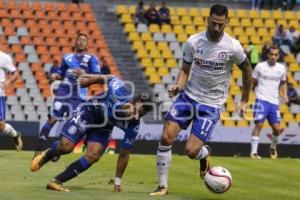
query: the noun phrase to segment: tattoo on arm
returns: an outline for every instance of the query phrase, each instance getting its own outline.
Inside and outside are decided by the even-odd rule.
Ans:
[[[244,62],[239,65],[239,67],[242,72],[242,77],[243,85],[242,96],[241,100],[244,102],[248,102],[249,98],[249,94],[251,89],[252,83],[252,71],[251,64],[250,64],[248,59],[247,58]]]

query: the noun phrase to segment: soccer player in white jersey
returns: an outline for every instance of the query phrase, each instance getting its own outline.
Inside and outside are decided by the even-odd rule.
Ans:
[[[0,131],[5,134],[12,137],[13,138],[15,143],[15,147],[17,151],[21,151],[23,146],[20,133],[15,130],[11,125],[5,122],[6,116],[6,103],[5,86],[11,87],[10,86],[15,80],[16,82],[17,76],[16,69],[10,56],[4,52],[0,51]],[[12,75],[9,80],[5,80],[6,73],[12,73]]]
[[[287,90],[286,75],[286,70],[285,66],[277,62],[279,58],[279,48],[276,46],[271,46],[268,55],[268,60],[257,64],[253,72],[253,86],[257,88],[255,92],[256,96],[256,101],[254,107],[254,117],[255,125],[254,129],[252,133],[251,144],[251,150],[250,157],[260,159],[261,157],[257,154],[260,132],[264,123],[265,119],[267,119],[273,131],[272,142],[270,148],[270,157],[273,159],[277,159],[278,155],[277,154],[276,146],[278,142],[278,137],[281,133],[280,122],[279,99],[279,89],[282,89],[282,98],[284,102],[288,102]]]
[[[178,97],[172,105],[169,112],[165,116],[166,121],[164,127],[157,151],[157,168],[159,184],[156,190],[149,195],[166,195],[168,192],[168,173],[171,162],[172,153],[171,152],[172,145],[180,131],[187,128],[191,122],[192,124],[191,133],[186,143],[185,152],[190,159],[194,159],[200,161],[200,175],[202,179],[210,166],[209,162],[210,148],[205,144],[208,140],[220,116],[220,109],[227,97],[232,64],[238,65],[243,74],[243,89],[241,101],[239,105],[239,113],[242,115],[248,102],[249,92],[251,88],[252,72],[251,66],[239,42],[224,32],[225,27],[228,22],[228,8],[217,3],[210,8],[210,15],[207,20],[208,24],[207,31],[192,35],[185,44],[182,68],[178,75],[176,84],[170,88],[169,92],[175,95],[179,93]]]

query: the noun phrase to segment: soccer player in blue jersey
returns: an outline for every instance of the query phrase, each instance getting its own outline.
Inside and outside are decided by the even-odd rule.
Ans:
[[[64,55],[60,66],[57,72],[51,75],[52,79],[62,80],[58,87],[55,91],[55,97],[52,108],[51,113],[49,114],[47,122],[43,126],[39,134],[39,138],[38,143],[35,150],[35,155],[39,154],[41,151],[45,150],[47,144],[47,140],[50,132],[52,128],[58,120],[63,120],[66,113],[70,119],[75,112],[78,105],[86,100],[87,88],[83,88],[79,89],[76,84],[78,70],[82,70],[86,73],[91,74],[100,74],[100,68],[99,63],[97,57],[86,52],[88,45],[88,38],[86,34],[79,33],[76,40],[75,47],[75,53],[70,53]]]
[[[71,191],[61,184],[75,177],[89,168],[93,164],[98,161],[103,154],[108,144],[109,138],[114,126],[118,127],[124,131],[124,137],[122,141],[122,149],[119,155],[114,188],[115,191],[121,191],[121,179],[129,160],[129,154],[139,130],[140,118],[148,112],[152,110],[151,98],[149,94],[145,93],[134,97],[129,91],[123,81],[114,77],[107,80],[107,91],[95,96],[86,103],[81,105],[74,117],[64,125],[61,134],[61,140],[53,144],[50,149],[35,157],[31,166],[31,171],[37,171],[45,164],[54,157],[72,152],[76,144],[85,136],[85,141],[87,145],[87,150],[84,156],[74,162],[64,171],[56,176],[53,180],[48,183],[47,188],[52,190],[61,191]]]

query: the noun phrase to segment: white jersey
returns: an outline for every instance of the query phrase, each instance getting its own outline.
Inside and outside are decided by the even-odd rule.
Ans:
[[[185,45],[183,59],[184,62],[192,65],[189,80],[188,80],[184,89],[185,93],[191,98],[200,103],[215,107],[221,107],[227,98],[232,64],[240,64],[247,58],[238,40],[234,39],[225,32],[220,42],[213,42],[209,41],[206,35],[206,32],[202,32],[197,34],[190,36]]]
[[[257,64],[253,72],[253,78],[255,78],[258,82],[255,93],[256,94],[256,98],[266,101],[270,103],[278,105],[279,103],[279,86],[281,81],[286,81],[286,70],[285,66],[277,62],[274,66],[270,66],[267,61],[265,61]]]
[[[14,72],[16,69],[10,56],[7,54],[1,51],[0,52],[0,96],[5,96],[5,91],[4,87],[5,75],[7,72]]]

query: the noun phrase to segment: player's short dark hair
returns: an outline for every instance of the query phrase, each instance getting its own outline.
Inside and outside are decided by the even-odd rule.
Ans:
[[[84,33],[79,32],[77,35],[76,40],[81,36],[83,36],[87,38],[88,40],[88,35]]]
[[[142,92],[140,93],[134,97],[133,101],[136,102],[141,102],[143,107],[146,112],[149,112],[153,110],[153,103],[152,94],[149,92]]]
[[[269,48],[268,54],[269,53],[271,49],[279,50],[280,52],[280,50],[279,46],[278,46],[274,44],[272,44]]]
[[[210,16],[212,16],[214,14],[218,16],[224,16],[224,14],[227,19],[228,17],[228,8],[225,6],[220,4],[217,4],[213,5],[210,9]]]

